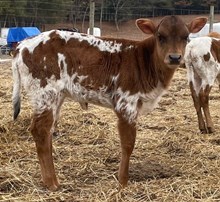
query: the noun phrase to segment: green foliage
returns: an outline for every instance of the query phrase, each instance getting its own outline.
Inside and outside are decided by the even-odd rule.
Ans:
[[[4,1],[0,1],[0,12],[1,14],[10,15],[20,15],[20,16],[25,14],[25,8],[27,1],[28,0],[21,0],[23,1],[15,0],[2,0]]]

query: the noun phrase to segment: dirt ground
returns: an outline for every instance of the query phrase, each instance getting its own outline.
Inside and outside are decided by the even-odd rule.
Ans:
[[[141,33],[139,29],[135,26],[135,20],[129,20],[131,21],[123,22],[119,23],[119,30],[117,31],[114,23],[109,23],[103,22],[100,26],[100,22],[95,22],[95,27],[100,27],[101,29],[101,35],[106,36],[121,38],[125,38],[135,40],[140,40],[145,39],[146,35]],[[47,25],[45,26],[45,30],[57,29],[60,28],[72,28],[73,26],[72,24],[56,24],[54,25]],[[187,23],[191,22],[192,19],[197,17],[200,16],[207,17],[209,20],[209,15],[205,14],[203,15],[185,15],[181,16],[184,20]],[[83,25],[82,24],[81,22],[77,22],[75,26],[77,28],[82,32],[88,33],[87,32],[87,30],[89,26],[88,22]],[[220,14],[215,14],[214,19],[214,23],[220,22]],[[151,18],[154,22],[158,23],[160,21],[162,17],[154,17],[156,18]]]
[[[218,86],[214,86],[211,93],[210,108],[215,126],[216,132],[208,135],[199,133],[196,115],[187,82],[185,69],[179,68],[175,74],[170,90],[162,99],[158,107],[150,115],[140,117],[137,128],[137,138],[135,148],[130,161],[130,178],[128,187],[120,191],[118,190],[117,173],[120,155],[120,146],[116,124],[116,117],[111,110],[91,105],[87,111],[83,111],[77,103],[71,102],[65,102],[62,109],[62,114],[59,125],[59,135],[53,137],[53,151],[56,170],[62,188],[55,192],[47,191],[42,184],[39,165],[33,139],[29,131],[32,111],[24,93],[23,95],[21,112],[17,121],[12,121],[12,106],[11,101],[12,91],[11,62],[0,62],[0,183],[0,202],[41,201],[105,202],[113,202],[117,201],[130,202],[143,202],[147,201],[164,202],[192,202],[200,201],[205,202],[220,201],[220,111],[219,104],[220,96]],[[135,38],[143,38],[140,32]],[[136,29],[133,25],[129,25],[131,30]],[[113,32],[109,35],[118,35]],[[0,59],[4,58],[0,54]]]

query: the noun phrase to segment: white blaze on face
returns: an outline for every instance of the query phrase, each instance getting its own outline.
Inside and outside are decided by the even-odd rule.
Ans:
[[[211,86],[213,85],[217,75],[220,73],[220,64],[214,58],[211,53],[212,38],[208,37],[200,37],[193,39],[188,45],[187,43],[184,59],[187,69],[187,73],[188,81],[193,83],[193,85],[195,89],[197,96],[201,89],[205,89],[207,85]],[[208,56],[208,59],[205,60],[204,56]]]

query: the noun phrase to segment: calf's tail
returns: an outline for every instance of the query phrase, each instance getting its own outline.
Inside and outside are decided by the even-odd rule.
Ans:
[[[15,121],[18,116],[20,112],[21,98],[20,100],[21,88],[21,79],[19,71],[17,66],[15,62],[14,64],[12,64],[13,80],[13,89],[12,100],[14,113],[13,116],[13,117]]]

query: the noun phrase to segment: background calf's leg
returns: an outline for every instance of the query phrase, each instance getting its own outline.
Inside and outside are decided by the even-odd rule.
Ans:
[[[200,100],[196,93],[194,89],[193,83],[191,81],[189,85],[190,85],[190,87],[191,95],[193,99],[195,109],[196,109],[198,121],[200,131],[202,132],[200,133],[207,133],[207,131],[203,117],[202,113]]]
[[[209,103],[209,94],[211,90],[211,88],[208,84],[205,89],[206,90],[201,90],[200,97],[200,102],[203,109],[206,121],[207,128],[207,132],[209,133],[213,133],[215,131],[214,129],[214,125],[212,121],[211,114],[210,116]]]
[[[35,141],[40,165],[41,169],[42,179],[43,177],[43,183],[51,190],[55,190],[58,188],[59,184],[55,174],[55,171],[52,156],[52,138],[51,131],[50,131],[53,124],[53,114],[52,110],[45,110],[43,113],[39,114],[35,113],[33,117],[33,121],[31,127],[31,132]]]

